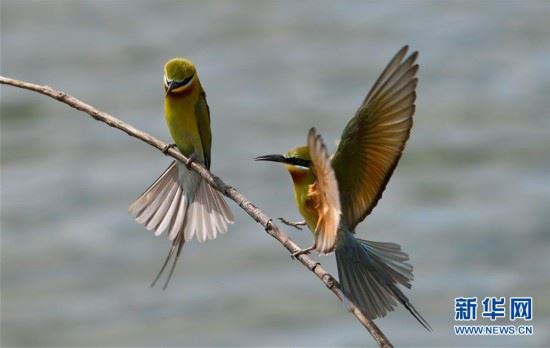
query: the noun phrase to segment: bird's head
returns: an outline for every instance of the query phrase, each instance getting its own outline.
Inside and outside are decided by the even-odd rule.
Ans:
[[[257,161],[267,161],[283,163],[290,174],[293,180],[296,184],[312,178],[311,170],[310,166],[311,162],[310,154],[308,146],[301,146],[290,150],[284,154],[278,154],[259,156],[254,159]]]
[[[166,63],[164,69],[164,86],[166,95],[174,93],[182,93],[185,91],[190,91],[196,78],[196,70],[194,64],[190,61],[184,58],[173,58]]]

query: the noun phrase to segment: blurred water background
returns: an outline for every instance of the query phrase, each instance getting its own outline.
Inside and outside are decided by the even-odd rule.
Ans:
[[[408,297],[433,325],[434,333],[426,333],[402,307],[377,323],[396,346],[501,346],[550,345],[550,115],[550,3],[546,1],[505,2],[225,1],[1,1],[1,75],[50,85],[68,92],[168,142],[163,116],[162,66],[172,56],[190,57],[196,64],[212,110],[213,171],[248,196],[270,215],[298,219],[287,174],[275,164],[253,163],[253,156],[279,152],[304,143],[308,127],[315,126],[332,145],[387,61],[404,43],[420,51],[420,80],[414,128],[403,157],[379,205],[359,230],[360,237],[400,243],[411,256],[416,278]],[[188,243],[169,290],[149,289],[149,282],[160,266],[170,243],[164,238],[155,238],[126,213],[127,206],[165,169],[170,160],[148,146],[46,97],[9,87],[2,87],[1,122],[1,200],[2,208],[1,253],[1,338],[5,346],[37,346],[243,345],[356,346],[373,345],[371,337],[317,279],[289,257],[288,253],[235,205],[236,223],[227,235],[205,244]],[[535,335],[528,337],[458,337],[453,334],[455,296],[510,296],[533,295]],[[287,231],[304,246],[310,243],[309,232]],[[320,259],[330,270],[336,271],[332,256]]]

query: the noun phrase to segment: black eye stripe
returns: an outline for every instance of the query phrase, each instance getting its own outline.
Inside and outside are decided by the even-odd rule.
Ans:
[[[168,84],[173,83],[173,87],[174,89],[185,85],[191,81],[194,76],[195,75],[191,75],[183,80],[178,81],[176,80],[169,80],[167,79],[166,81]]]
[[[195,75],[192,75],[190,76],[185,79],[181,81],[179,81],[176,83],[183,85],[187,84],[193,77]]]
[[[292,158],[287,158],[286,161],[289,164],[305,167],[309,168],[311,162],[310,160],[300,159],[302,158],[290,157]]]

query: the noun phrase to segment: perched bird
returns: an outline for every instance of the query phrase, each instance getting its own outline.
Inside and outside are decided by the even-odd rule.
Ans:
[[[129,212],[136,216],[136,221],[159,236],[167,229],[168,237],[172,244],[164,263],[151,285],[153,287],[173,257],[172,267],[164,285],[164,289],[168,285],[184,243],[195,238],[200,242],[217,237],[218,233],[225,233],[234,220],[233,215],[219,192],[214,189],[196,173],[180,162],[174,161],[156,181],[129,207]],[[176,146],[182,154],[210,169],[211,159],[211,143],[210,114],[205,92],[202,87],[195,67],[191,61],[181,58],[173,58],[164,65],[164,83],[165,97],[164,101],[165,117],[171,136],[175,143],[165,148]]]
[[[421,316],[398,286],[411,287],[413,267],[407,262],[408,256],[398,244],[363,240],[354,237],[356,227],[372,210],[379,200],[398,162],[410,132],[415,106],[418,66],[415,62],[418,55],[417,51],[407,57],[408,46],[404,46],[392,59],[373,86],[354,116],[346,125],[336,152],[333,157],[329,157],[321,137],[312,128],[308,134],[307,145],[293,149],[282,155],[257,156],[256,160],[284,163],[293,180],[296,205],[314,236],[313,246],[297,252],[294,256],[314,250],[323,255],[335,251],[339,278],[345,294],[371,319],[383,317],[400,302],[426,329],[431,330],[429,323]]]

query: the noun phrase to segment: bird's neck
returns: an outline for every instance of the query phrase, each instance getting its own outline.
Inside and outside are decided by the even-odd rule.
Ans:
[[[165,103],[183,103],[191,101],[195,101],[197,97],[202,93],[202,87],[200,83],[197,78],[189,87],[177,92],[173,91],[165,95]]]
[[[301,168],[289,165],[288,164],[287,169],[292,178],[294,185],[309,185],[313,183],[315,179],[310,169],[306,168]]]

